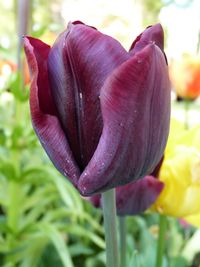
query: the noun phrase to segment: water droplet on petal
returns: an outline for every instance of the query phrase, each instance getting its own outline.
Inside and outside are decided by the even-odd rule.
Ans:
[[[76,178],[76,174],[74,174],[73,173],[72,178]]]
[[[157,43],[155,41],[151,40],[150,43],[151,44],[155,45]]]
[[[81,175],[84,177],[88,175],[88,174],[89,173],[85,172]]]
[[[66,176],[68,176],[66,171],[63,171],[63,175]]]

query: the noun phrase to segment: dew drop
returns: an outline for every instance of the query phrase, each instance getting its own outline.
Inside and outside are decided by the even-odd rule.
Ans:
[[[85,172],[81,175],[84,177],[88,175],[88,174],[89,173]]]
[[[72,178],[76,178],[76,174],[74,174],[73,173]]]
[[[101,168],[97,170],[97,173],[100,174],[102,170],[101,169]]]
[[[150,43],[151,44],[155,45],[157,43],[155,41],[151,40]]]
[[[102,161],[101,166],[104,167],[105,165],[104,161],[103,163]]]
[[[66,171],[63,172],[64,176],[68,176]]]

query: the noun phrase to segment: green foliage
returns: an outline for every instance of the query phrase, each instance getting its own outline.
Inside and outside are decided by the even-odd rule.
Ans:
[[[0,266],[36,267],[49,266],[71,267],[76,266],[76,262],[82,258],[82,264],[87,261],[84,266],[90,266],[89,259],[92,259],[94,255],[101,253],[105,246],[102,227],[95,218],[99,218],[99,211],[93,209],[90,204],[84,202],[78,193],[67,180],[60,176],[60,175],[49,162],[40,146],[32,129],[30,121],[28,105],[28,91],[22,93],[21,80],[20,74],[13,74],[10,79],[5,88],[0,94],[0,187]],[[91,215],[85,211],[90,208]],[[46,261],[52,263],[47,265]]]

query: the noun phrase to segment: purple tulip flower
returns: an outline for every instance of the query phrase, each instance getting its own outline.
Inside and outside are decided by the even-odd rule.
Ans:
[[[68,24],[67,30],[60,35],[52,47],[35,38],[29,37],[24,37],[25,50],[32,76],[30,96],[30,107],[33,126],[42,145],[56,168],[73,183],[83,196],[88,196],[125,184],[142,177],[151,172],[161,159],[166,143],[169,129],[170,107],[170,86],[167,65],[163,49],[163,31],[160,24],[147,28],[133,43],[129,52],[124,49],[119,42],[109,36],[103,34],[94,28],[77,21]]]

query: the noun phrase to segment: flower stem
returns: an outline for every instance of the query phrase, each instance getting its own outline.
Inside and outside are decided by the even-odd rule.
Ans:
[[[106,249],[106,253],[107,267],[119,267],[118,257],[117,240],[116,218],[116,212],[115,193],[115,189],[112,189],[103,193],[102,194],[103,209],[104,223],[105,233]]]
[[[27,34],[29,26],[31,16],[30,12],[31,6],[31,1],[23,0],[19,0],[17,1],[18,5],[18,18],[17,16],[18,24],[18,48],[17,57],[18,69],[21,70],[23,66],[22,65],[22,56],[21,49],[22,51],[23,41],[22,36],[26,34]]]
[[[126,267],[126,217],[124,216],[119,216],[119,223],[120,239],[120,267]]]
[[[185,100],[184,101],[185,115],[185,129],[188,129],[189,127],[189,108],[190,104],[188,99],[187,99]]]
[[[165,234],[167,226],[167,217],[164,215],[160,214],[159,223],[159,234],[157,246],[156,264],[156,267],[162,267],[163,258],[164,250],[165,238]]]

